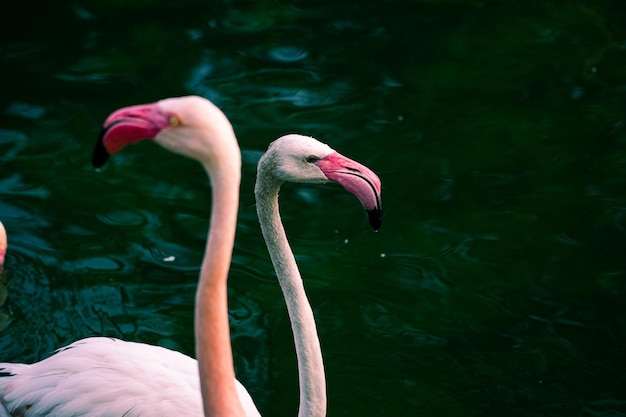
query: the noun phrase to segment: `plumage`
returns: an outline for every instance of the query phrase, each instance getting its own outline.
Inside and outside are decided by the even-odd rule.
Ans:
[[[7,248],[7,238],[6,231],[1,221],[0,224],[0,273],[2,270],[3,266],[6,252]]]
[[[80,340],[58,350],[56,354],[33,365],[19,364],[1,364],[2,403],[11,404],[13,415],[27,415],[57,417],[72,416],[185,416],[200,416],[202,408],[197,361],[186,355],[162,347],[110,338],[93,337]],[[241,384],[236,381],[238,395],[242,403],[252,404],[252,400]]]
[[[245,388],[234,378],[226,302],[226,279],[233,247],[239,185],[240,155],[232,127],[221,111],[206,99],[190,96],[120,109],[108,117],[93,155],[94,166],[102,166],[110,155],[143,138],[151,138],[168,150],[196,159],[205,167],[212,184],[213,200],[210,229],[201,269],[195,307],[196,353],[198,361],[180,353],[156,346],[99,337],[83,339],[57,351],[53,356],[31,365],[0,363],[0,416],[102,417],[107,416],[238,416],[243,411],[247,417],[260,416]],[[283,181],[311,183],[337,182],[355,195],[369,213],[372,226],[377,231],[382,221],[381,187],[379,178],[366,167],[341,155],[315,139],[299,135],[286,135],[273,142],[259,161],[255,193],[261,229],[285,299],[294,335],[300,379],[300,417],[323,417],[326,413],[325,379],[321,351],[312,313],[294,256],[288,243],[278,210],[278,192]]]

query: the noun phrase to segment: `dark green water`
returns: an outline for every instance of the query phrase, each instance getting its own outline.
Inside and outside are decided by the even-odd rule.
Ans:
[[[314,306],[327,369],[329,416],[626,416],[626,7],[621,0],[557,1],[386,1],[374,2],[180,1],[93,1],[6,4],[0,19],[0,216],[10,235],[8,298],[2,307],[1,360],[27,362],[43,359],[54,349],[84,336],[105,335],[158,344],[193,354],[192,303],[208,220],[211,193],[201,166],[147,143],[123,151],[100,173],[90,168],[90,154],[103,120],[115,108],[177,95],[200,94],[216,102],[232,120],[244,154],[244,177],[236,247],[230,282],[231,321],[238,378],[246,385],[264,416],[293,416],[297,409],[297,370],[287,316],[257,224],[252,193],[256,160],[272,139],[292,131],[316,136],[341,152],[371,167],[383,180],[385,219],[381,232],[373,234],[357,201],[337,186],[286,186],[281,195],[283,218]]]

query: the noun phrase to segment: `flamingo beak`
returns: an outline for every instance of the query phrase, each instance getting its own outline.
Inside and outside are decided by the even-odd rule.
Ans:
[[[115,111],[107,118],[104,124],[99,138],[95,146],[92,157],[92,163],[94,167],[99,168],[103,166],[110,156],[118,152],[124,147],[129,144],[135,143],[143,139],[152,139],[163,129],[169,126],[170,121],[168,115],[161,110],[157,103],[144,104],[126,107]]]
[[[371,170],[365,166],[338,153],[335,152],[317,161],[316,164],[328,179],[341,185],[349,192],[355,195],[369,215],[369,221],[374,231],[378,231],[382,224],[383,213],[382,211],[381,188],[381,182],[378,176]]]

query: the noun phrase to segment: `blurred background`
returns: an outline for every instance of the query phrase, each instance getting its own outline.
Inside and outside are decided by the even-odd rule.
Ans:
[[[287,313],[256,220],[253,191],[256,161],[272,140],[290,131],[311,135],[378,172],[383,182],[384,223],[380,233],[373,233],[357,200],[338,186],[286,185],[281,192],[281,212],[315,312],[326,365],[329,416],[626,416],[626,6],[621,0],[277,1],[56,0],[4,4],[0,21],[0,215],[9,235],[9,248],[0,296],[0,361],[32,362],[48,357],[54,349],[86,336],[103,335],[156,344],[193,355],[193,299],[211,207],[209,183],[200,165],[146,142],[125,149],[99,173],[90,166],[92,148],[106,115],[119,107],[194,93],[214,101],[230,117],[244,154],[243,179],[236,245],[229,283],[233,347],[238,378],[248,388],[263,416],[291,416],[297,414],[298,392],[296,361]]]

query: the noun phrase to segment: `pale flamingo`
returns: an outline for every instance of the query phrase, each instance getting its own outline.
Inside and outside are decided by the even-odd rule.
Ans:
[[[55,355],[34,364],[0,364],[0,416],[202,416],[223,416],[260,416],[247,390],[235,378],[229,334],[226,289],[226,282],[234,242],[240,178],[240,152],[232,127],[222,112],[209,101],[195,96],[188,96],[120,109],[108,117],[93,157],[94,166],[102,166],[108,157],[128,144],[150,137],[165,148],[197,160],[205,167],[211,182],[213,198],[209,233],[198,284],[195,312],[196,349],[197,361],[183,354],[157,346],[98,337],[83,339],[59,350]],[[320,182],[336,181],[355,194],[370,214],[370,221],[375,229],[379,229],[381,219],[380,182],[377,176],[367,168],[340,155],[314,139],[296,135],[289,135],[274,142],[260,161],[256,191],[258,212],[264,236],[285,296],[293,329],[298,359],[301,389],[299,416],[324,416],[326,410],[325,383],[321,353],[312,314],[293,255],[287,243],[278,213],[277,194],[281,181]]]

